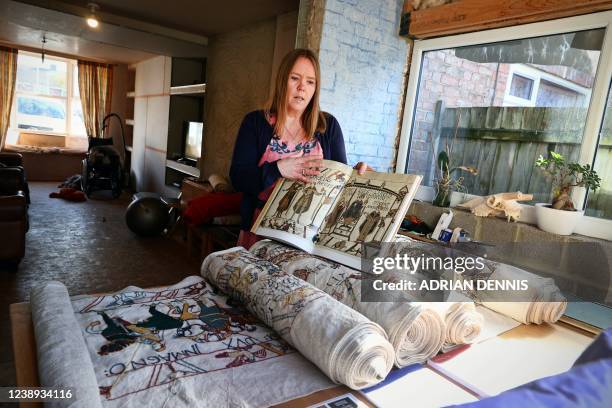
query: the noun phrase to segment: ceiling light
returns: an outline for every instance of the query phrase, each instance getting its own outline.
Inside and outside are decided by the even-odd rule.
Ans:
[[[86,20],[88,25],[92,28],[97,28],[99,24],[99,22],[97,18],[96,13],[99,8],[99,6],[95,3],[89,3],[88,6],[90,10],[90,16],[89,14]]]
[[[95,28],[98,27],[99,23],[95,16],[91,16],[86,19],[87,23],[91,28]]]

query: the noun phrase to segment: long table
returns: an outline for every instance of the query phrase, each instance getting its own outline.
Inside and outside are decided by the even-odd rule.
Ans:
[[[561,322],[555,324],[533,325],[521,325],[494,338],[472,345],[457,353],[441,355],[424,365],[393,381],[365,394],[340,386],[325,390],[281,404],[281,408],[295,408],[308,407],[348,393],[363,403],[365,407],[375,407],[368,397],[382,408],[405,406],[406,401],[411,401],[416,406],[440,406],[471,401],[498,393],[539,378],[565,372],[580,354],[593,340],[593,334]],[[40,384],[37,372],[37,355],[29,303],[10,304],[10,313],[17,382],[18,387],[34,387]],[[22,402],[20,407],[38,407],[42,404]]]

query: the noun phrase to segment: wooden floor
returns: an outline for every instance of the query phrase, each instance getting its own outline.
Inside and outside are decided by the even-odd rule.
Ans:
[[[71,295],[118,290],[129,285],[145,287],[166,285],[178,282],[186,276],[199,274],[199,261],[188,256],[187,249],[178,234],[172,239],[162,237],[152,238],[138,238],[125,226],[124,213],[132,194],[124,193],[118,200],[113,200],[103,192],[98,193],[96,198],[83,203],[72,203],[47,197],[51,191],[57,191],[56,183],[30,183],[32,202],[29,209],[30,227],[26,240],[26,254],[16,272],[0,267],[0,386],[15,386],[15,376],[9,318],[9,304],[19,302],[28,301],[30,289],[38,283],[49,280],[59,280],[66,285]]]

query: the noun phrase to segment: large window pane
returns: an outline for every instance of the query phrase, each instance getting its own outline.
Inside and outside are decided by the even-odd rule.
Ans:
[[[586,214],[593,216],[612,219],[612,86],[608,94],[608,98],[600,135],[600,139],[596,155],[594,167],[601,179],[601,188],[594,193],[590,193],[587,205]]]
[[[66,118],[65,103],[61,100],[36,96],[29,96],[17,95],[17,102],[16,125],[17,129],[24,129],[63,133],[66,131]]]
[[[589,103],[601,49],[601,41],[603,29],[424,52],[423,57],[413,123],[407,171],[424,175],[424,185],[432,186],[435,176],[435,156],[446,146],[452,146],[451,165],[476,166],[480,173],[476,176],[465,174],[464,185],[468,193],[483,195],[511,191],[534,193],[535,201],[549,201],[551,194],[551,182],[533,165],[539,155],[547,155],[551,150],[562,154],[571,160],[578,160]]]
[[[72,103],[72,107],[71,130],[71,134],[73,135],[86,136],[86,131],[84,123],[82,108],[81,100],[73,97]]]
[[[39,56],[34,56],[18,53],[17,82],[16,91],[20,93],[28,93],[49,96],[54,96],[67,97],[67,62],[47,58],[44,63]]]

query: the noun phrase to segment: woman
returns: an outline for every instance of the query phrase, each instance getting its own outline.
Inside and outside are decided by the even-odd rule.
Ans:
[[[276,80],[274,93],[265,110],[252,112],[246,115],[239,130],[234,150],[230,172],[230,178],[236,190],[244,193],[241,205],[241,232],[237,244],[248,248],[257,240],[257,236],[249,232],[251,225],[270,194],[277,179],[281,177],[308,183],[311,176],[319,174],[323,159],[338,161],[346,164],[346,154],[342,132],[336,119],[331,115],[320,111],[319,103],[320,85],[320,69],[318,59],[312,51],[305,49],[296,49],[286,55],[280,65]],[[361,175],[370,168],[364,163],[359,163],[356,167]]]

